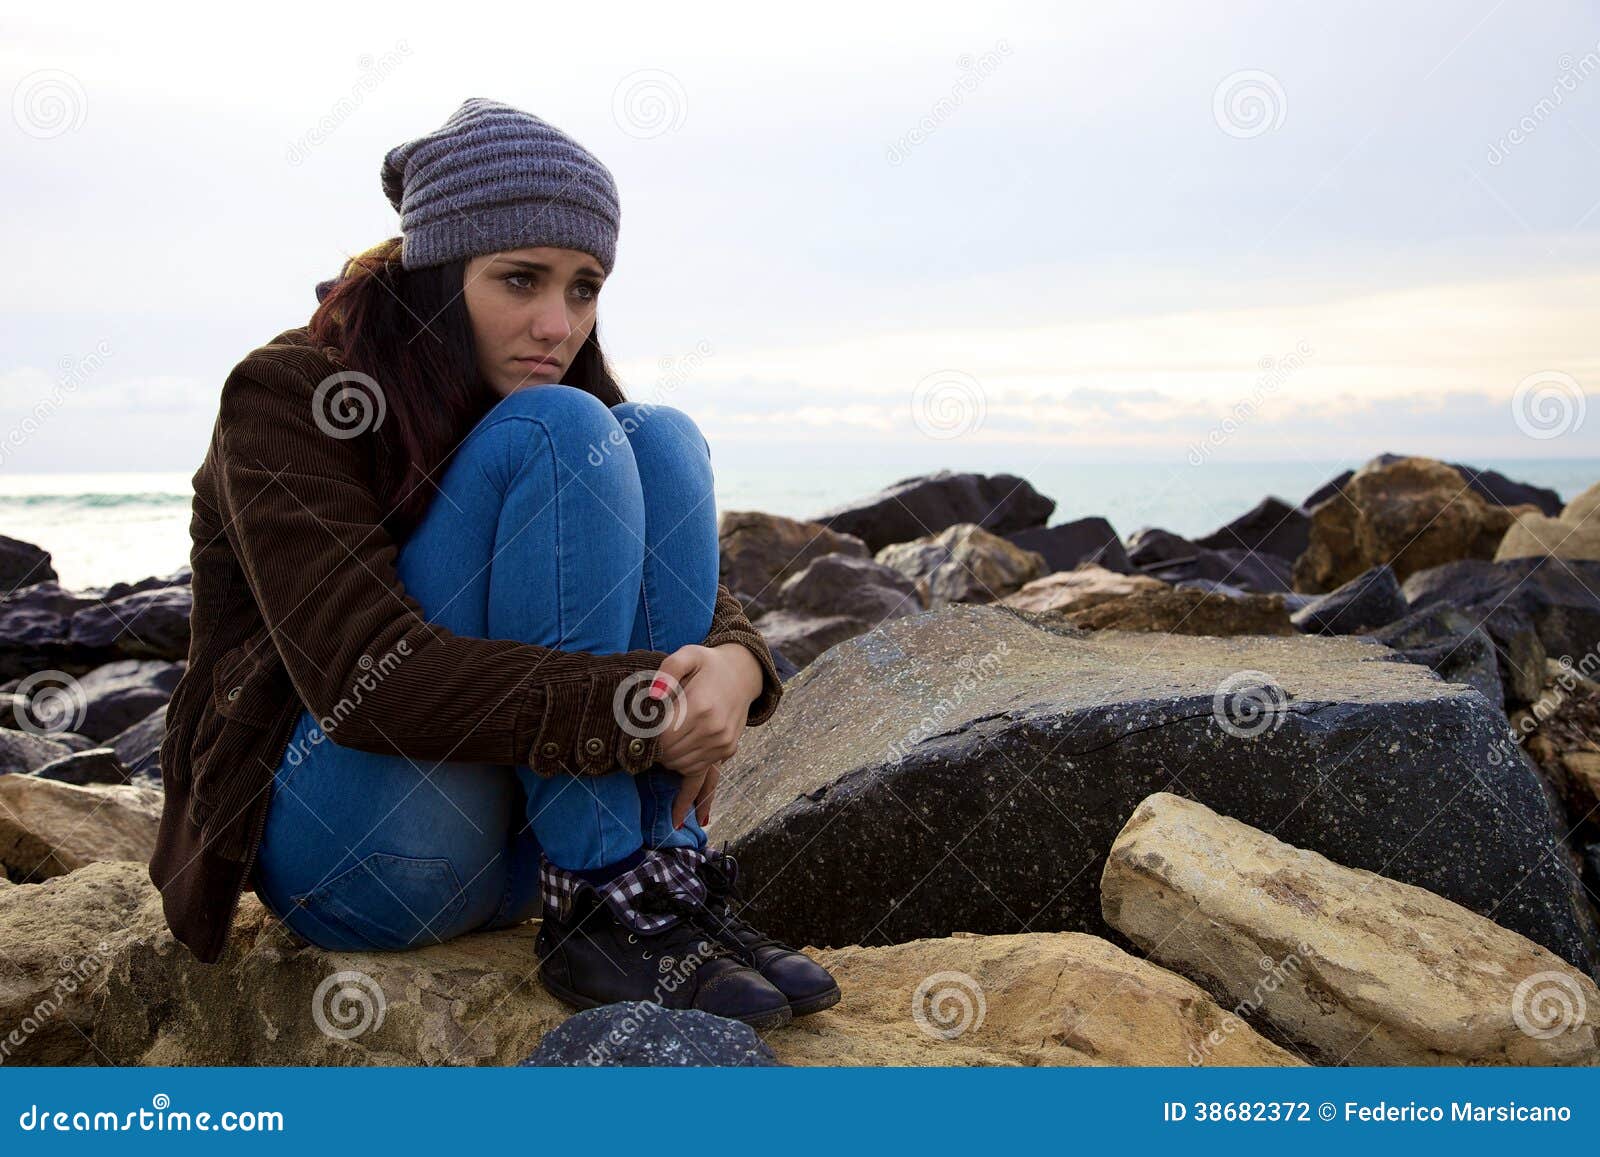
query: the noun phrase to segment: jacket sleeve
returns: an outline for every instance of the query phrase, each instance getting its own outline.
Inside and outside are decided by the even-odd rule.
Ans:
[[[605,773],[619,767],[635,774],[655,762],[657,711],[633,710],[667,653],[644,649],[605,655],[460,635],[427,621],[422,607],[405,589],[396,572],[397,544],[382,525],[383,511],[371,485],[365,449],[319,425],[312,388],[299,370],[247,360],[234,369],[223,387],[212,453],[229,541],[295,689],[333,741],[343,746],[424,759],[527,764],[540,775]]]
[[[751,624],[738,600],[724,584],[720,584],[710,630],[702,645],[713,647],[728,643],[737,643],[745,646],[755,655],[763,670],[763,687],[757,698],[752,701],[747,716],[747,726],[758,726],[766,722],[776,710],[783,693],[783,687],[768,645],[763,637]]]

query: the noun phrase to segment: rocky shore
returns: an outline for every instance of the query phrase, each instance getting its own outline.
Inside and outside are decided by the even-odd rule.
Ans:
[[[725,768],[710,835],[737,857],[752,920],[811,950],[840,978],[842,1003],[759,1038],[741,1023],[636,1004],[571,1014],[540,987],[532,947],[538,922],[403,953],[330,953],[303,943],[246,894],[224,959],[200,965],[168,933],[146,868],[161,808],[164,710],[188,657],[189,571],[81,592],[61,588],[44,550],[0,538],[0,1064],[1079,1065],[1600,1064],[1600,483],[1571,500],[1466,464],[1384,454],[1296,502],[1275,496],[1200,539],[1146,526],[1125,537],[1100,517],[1049,525],[1056,504],[1020,478],[936,472],[804,520],[732,510],[721,515],[722,576],[771,645],[787,681],[783,706]]]

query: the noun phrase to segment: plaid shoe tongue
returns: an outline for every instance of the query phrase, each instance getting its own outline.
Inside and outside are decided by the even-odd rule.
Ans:
[[[571,911],[572,899],[581,887],[598,893],[618,920],[635,932],[646,934],[657,932],[681,919],[677,913],[645,911],[640,901],[649,885],[658,885],[692,903],[704,903],[707,895],[705,883],[697,870],[706,857],[697,849],[686,847],[654,849],[639,864],[602,885],[594,885],[544,859],[540,865],[545,907],[564,920]]]

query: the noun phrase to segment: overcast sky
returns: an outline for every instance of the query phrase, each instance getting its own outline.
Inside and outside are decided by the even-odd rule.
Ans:
[[[1,126],[6,198],[0,388],[6,430],[0,471],[187,470],[199,463],[225,374],[250,349],[310,316],[314,285],[353,253],[399,230],[377,176],[386,149],[438,127],[466,96],[488,96],[541,115],[592,149],[616,175],[623,207],[617,265],[601,306],[601,331],[633,397],[679,404],[702,422],[722,463],[804,468],[863,460],[974,467],[1038,453],[1177,463],[1198,450],[1220,461],[1369,454],[1388,448],[1448,457],[1600,455],[1600,413],[1584,413],[1600,374],[1600,13],[1594,5],[1550,3],[971,4],[953,5],[559,5],[348,4],[6,6],[0,59],[13,113]]]

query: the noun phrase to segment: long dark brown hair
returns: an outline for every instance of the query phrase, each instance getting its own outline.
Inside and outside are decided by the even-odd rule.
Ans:
[[[328,290],[307,325],[311,339],[336,351],[344,367],[368,375],[382,392],[383,418],[370,432],[376,493],[387,512],[385,526],[398,540],[405,538],[426,512],[448,459],[476,423],[500,398],[479,374],[476,347],[463,292],[466,258],[430,268],[406,271],[400,261],[401,238],[394,237],[350,260],[340,278]],[[600,347],[596,324],[561,381],[588,391],[610,406],[627,400]]]

